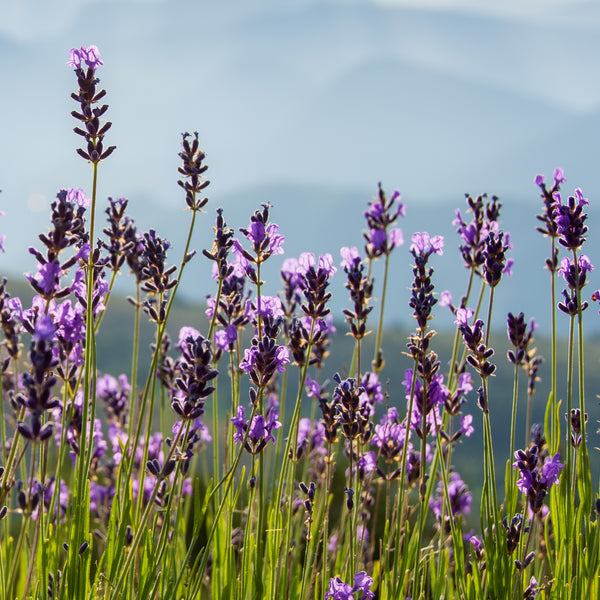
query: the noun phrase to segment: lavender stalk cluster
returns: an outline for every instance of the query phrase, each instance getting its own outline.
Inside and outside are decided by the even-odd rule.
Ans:
[[[367,257],[371,260],[383,256],[388,256],[394,248],[404,244],[403,232],[400,228],[390,227],[396,223],[399,216],[405,217],[405,205],[400,202],[395,206],[396,201],[400,200],[402,194],[396,189],[388,199],[379,182],[377,199],[369,203],[369,209],[364,213],[369,231],[363,235],[366,241],[365,250]]]
[[[114,272],[119,272],[124,263],[131,260],[135,264],[138,257],[138,243],[135,226],[132,219],[125,214],[127,207],[129,201],[125,198],[114,199],[110,197],[108,199],[109,205],[105,211],[107,216],[108,226],[103,229],[103,232],[107,238],[107,242],[102,241],[101,246],[108,255],[108,263]]]
[[[342,380],[339,374],[335,374],[334,379],[338,384],[333,393],[337,410],[337,419],[341,427],[343,434],[350,443],[358,439],[363,443],[367,443],[372,434],[373,425],[370,419],[370,413],[368,404],[361,402],[361,395],[365,392],[364,388],[357,386],[355,378]]]
[[[178,171],[184,178],[178,181],[178,185],[184,189],[186,194],[186,205],[194,212],[200,211],[208,202],[208,198],[202,196],[203,191],[211,183],[202,176],[208,168],[203,162],[206,156],[199,146],[198,132],[194,132],[193,137],[190,144],[191,133],[182,133],[182,139],[183,150],[179,155],[182,161],[182,165],[178,167]]]
[[[243,248],[238,239],[234,240],[234,251],[238,254],[247,276],[252,283],[256,285],[263,284],[259,280],[256,270],[253,265],[257,266],[261,264],[272,256],[283,254],[283,244],[285,237],[279,233],[279,226],[274,223],[269,223],[269,217],[270,205],[264,202],[262,210],[257,210],[251,217],[249,227],[239,229],[251,243],[254,255]]]
[[[110,156],[116,149],[115,145],[104,148],[103,138],[113,124],[108,121],[101,125],[100,120],[108,109],[108,105],[94,106],[107,95],[105,90],[96,91],[99,80],[96,76],[96,69],[103,64],[97,47],[92,45],[88,47],[75,48],[70,51],[70,57],[67,65],[75,69],[79,90],[71,94],[72,99],[80,104],[80,110],[71,112],[73,117],[81,122],[83,128],[75,127],[74,132],[86,140],[85,148],[78,148],[77,153],[86,160],[96,164]]]
[[[211,250],[203,249],[203,254],[213,262],[212,277],[220,282],[220,292],[216,298],[208,297],[206,314],[209,319],[214,320],[220,328],[214,332],[215,357],[217,361],[222,352],[231,351],[238,337],[238,330],[242,329],[250,320],[249,299],[250,292],[245,292],[246,269],[245,269],[246,259],[235,253],[233,263],[228,260],[234,245],[234,232],[226,223],[222,213],[222,209],[217,209],[216,224],[214,228],[215,236]]]
[[[86,231],[84,218],[85,208],[89,203],[83,190],[70,188],[59,191],[56,198],[51,204],[51,215],[52,229],[46,234],[41,234],[39,238],[45,248],[44,254],[32,246],[28,251],[37,259],[37,271],[36,275],[26,274],[27,279],[35,292],[46,300],[61,299],[69,295],[74,290],[69,286],[61,286],[61,278],[74,266],[88,259],[90,248]],[[62,253],[70,248],[74,248],[75,252],[69,257],[61,260]]]
[[[210,342],[191,327],[181,329],[178,347],[181,353],[180,357],[175,363],[174,370],[175,374],[174,385],[171,391],[171,405],[176,414],[184,420],[195,420],[202,416],[206,398],[214,392],[215,387],[209,384],[219,373],[212,366],[213,355]]]
[[[496,196],[493,196],[491,201],[487,201],[487,193],[473,198],[467,194],[466,200],[469,207],[467,211],[473,214],[471,222],[466,222],[461,215],[460,209],[456,211],[456,217],[452,224],[456,229],[463,242],[459,248],[466,267],[482,275],[481,269],[485,261],[486,241],[490,233],[496,233],[499,229],[498,219],[500,214],[501,204]]]
[[[443,254],[444,241],[442,236],[435,236],[431,238],[427,232],[413,234],[410,251],[415,261],[413,272],[414,277],[409,304],[420,331],[424,331],[431,316],[432,307],[439,301],[433,295],[434,286],[431,280],[433,269],[427,267],[429,259],[432,254]]]
[[[345,286],[349,291],[350,299],[353,304],[353,309],[344,309],[343,312],[350,327],[351,334],[357,341],[362,339],[367,335],[366,322],[369,314],[372,310],[374,306],[369,306],[368,303],[373,293],[373,279],[364,273],[365,266],[359,255],[356,247],[345,248],[341,248],[342,264],[347,277],[347,282]]]
[[[537,445],[533,444],[529,449],[515,451],[515,460],[512,467],[519,470],[520,477],[517,481],[517,486],[527,497],[531,511],[536,515],[542,508],[543,502],[553,484],[559,484],[560,471],[565,467],[560,460],[560,453],[556,453],[553,457],[547,456],[543,458],[540,453]]]
[[[58,399],[53,396],[53,389],[57,382],[57,377],[52,373],[58,364],[53,351],[54,324],[50,318],[42,317],[37,321],[29,353],[29,360],[31,367],[31,371],[22,375],[22,391],[16,395],[16,401],[18,405],[26,409],[27,421],[18,421],[17,426],[17,432],[25,439],[34,442],[42,442],[50,438],[54,430],[51,422],[44,423],[44,415],[49,416],[49,412],[60,405]]]
[[[293,258],[285,260],[281,272],[282,278],[286,284],[285,297],[287,308],[284,312],[288,319],[286,327],[290,342],[289,348],[297,365],[303,366],[308,362],[321,367],[327,352],[328,336],[334,329],[327,304],[332,295],[327,289],[336,270],[331,254],[319,255],[318,261],[313,253],[305,252],[297,259]],[[299,305],[303,314],[302,318],[294,316],[295,308]],[[310,356],[306,356],[308,347],[311,348]]]
[[[554,208],[556,204],[556,196],[560,191],[561,184],[565,181],[564,173],[562,169],[556,169],[553,176],[553,182],[552,186],[548,187],[545,182],[545,178],[541,175],[536,176],[535,183],[540,189],[543,202],[543,212],[535,217],[544,225],[536,228],[538,232],[547,237],[550,237],[553,241],[552,256],[546,259],[546,268],[553,273],[558,269],[558,256],[559,250],[554,245],[554,241],[558,236],[558,225],[556,221]]]

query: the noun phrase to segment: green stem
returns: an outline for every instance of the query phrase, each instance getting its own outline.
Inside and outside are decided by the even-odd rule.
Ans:
[[[510,444],[510,452],[509,456],[511,460],[514,455],[515,447],[516,424],[517,412],[518,393],[519,377],[519,364],[515,363],[514,368],[513,396],[512,401],[511,425]],[[509,469],[509,474],[508,489],[506,490],[507,508],[507,514],[510,516],[514,514],[515,508],[510,501],[513,496],[514,473],[513,469]]]
[[[381,370],[378,366],[378,357],[381,346],[383,327],[385,303],[388,279],[389,263],[389,253],[385,255],[384,274],[382,289],[381,306],[374,353],[373,364],[373,369],[376,374]]]

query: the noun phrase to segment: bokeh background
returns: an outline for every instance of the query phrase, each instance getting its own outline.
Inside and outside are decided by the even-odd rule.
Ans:
[[[446,236],[446,252],[432,258],[436,291],[447,289],[458,299],[464,292],[468,278],[457,252],[459,240],[451,224],[457,208],[465,209],[464,193],[498,195],[503,203],[502,226],[512,234],[513,275],[500,284],[495,297],[493,341],[499,370],[493,384],[494,435],[501,474],[507,450],[513,372],[505,359],[507,311],[533,317],[542,326],[537,335],[540,353],[549,358],[550,282],[543,265],[550,243],[534,230],[542,204],[533,178],[543,173],[549,181],[556,167],[564,168],[566,196],[579,186],[589,199],[589,238],[583,250],[598,267],[590,276],[586,296],[600,286],[598,140],[600,136],[600,2],[579,0],[110,0],[0,0],[0,209],[7,214],[0,221],[6,252],[0,255],[0,274],[16,280],[36,266],[27,249],[47,227],[50,202],[61,187],[91,188],[91,169],[74,151],[80,140],[72,131],[75,77],[66,64],[70,47],[96,44],[106,64],[98,70],[113,125],[105,141],[118,149],[100,168],[100,208],[107,197],[126,197],[140,230],[153,228],[173,242],[172,262],[178,264],[189,219],[177,180],[181,133],[198,131],[209,169],[208,212],[199,219],[193,245],[200,255],[188,266],[180,292],[189,305],[180,308],[174,323],[200,326],[203,300],[216,289],[200,250],[211,246],[215,209],[222,206],[229,225],[242,228],[263,201],[272,204],[272,217],[286,237],[285,254],[267,262],[265,293],[278,291],[280,261],[303,251],[330,252],[338,261],[340,246],[363,246],[364,212],[380,181],[387,192],[400,189],[407,214],[401,223],[407,243],[392,254],[384,343],[387,365],[382,375],[394,404],[403,405],[402,372],[411,365],[402,354],[413,323],[408,305],[411,275],[410,234],[418,230]],[[119,374],[130,346],[131,311],[123,299],[115,298],[100,353],[102,369]],[[590,448],[597,446],[600,345],[600,318],[596,304],[585,313]],[[343,335],[342,309],[349,305],[341,271],[332,283],[334,316],[340,325],[328,365],[329,375],[346,368],[352,352],[351,340]],[[481,482],[479,430],[457,455],[459,470],[477,495]],[[435,345],[445,366],[451,352],[452,315],[438,306],[432,324],[440,333]],[[549,362],[545,362],[534,408],[534,420],[541,420],[549,390]],[[559,359],[559,396],[565,399],[566,347],[563,342]],[[518,439],[524,444],[526,415],[523,400],[519,408]],[[376,297],[380,294],[382,265],[375,265]],[[472,397],[466,410],[480,418]],[[565,335],[569,318],[562,317],[558,326]],[[598,453],[591,451],[595,478]],[[115,291],[130,293],[126,281]]]
[[[1,270],[12,274],[36,269],[27,248],[46,225],[49,204],[60,187],[91,188],[90,167],[74,153],[78,141],[70,111],[77,107],[69,97],[76,80],[66,64],[69,47],[96,43],[106,64],[99,71],[113,126],[106,139],[118,150],[100,169],[99,197],[127,197],[140,228],[154,227],[177,246],[187,224],[182,195],[176,183],[181,131],[198,131],[209,165],[208,213],[198,226],[195,248],[209,247],[215,207],[222,206],[229,224],[240,228],[262,201],[273,204],[272,216],[286,236],[286,254],[294,256],[305,250],[339,256],[340,245],[362,245],[363,211],[381,183],[388,192],[399,188],[408,213],[402,225],[407,241],[414,230],[447,237],[447,253],[438,261],[436,287],[462,295],[466,278],[455,251],[459,243],[450,225],[456,208],[465,208],[464,194],[496,193],[504,204],[504,226],[513,233],[515,272],[497,296],[499,323],[509,311],[522,311],[546,325],[548,279],[542,267],[549,245],[534,231],[541,204],[533,178],[540,172],[550,179],[556,166],[566,170],[566,196],[579,186],[590,199],[590,240],[584,250],[597,262],[600,251],[593,232],[597,227],[599,108],[600,4],[579,0],[227,0],[216,2],[188,0],[0,0],[0,208],[8,214],[0,222],[0,231],[7,235]],[[387,321],[411,323],[406,307],[411,266],[407,243],[393,258],[392,297]],[[189,298],[203,299],[213,289],[207,284],[208,266],[198,259],[182,291]],[[598,315],[589,315],[588,328],[597,330]]]

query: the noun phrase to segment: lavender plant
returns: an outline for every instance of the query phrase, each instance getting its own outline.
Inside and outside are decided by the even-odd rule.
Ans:
[[[579,189],[564,204],[559,191],[565,176],[557,169],[551,189],[537,176],[544,204],[539,231],[553,241],[546,267],[551,271],[551,386],[543,423],[531,425],[532,406],[542,360],[533,345],[535,325],[516,310],[506,317],[514,377],[512,411],[501,411],[494,381],[499,362],[491,331],[494,295],[512,268],[510,235],[501,229],[499,199],[467,196],[469,222],[457,211],[454,224],[460,237],[460,257],[467,270],[465,291],[456,307],[449,292],[437,293],[433,266],[448,246],[440,236],[414,232],[405,264],[391,255],[404,241],[396,222],[406,211],[396,190],[388,198],[381,185],[366,211],[364,259],[356,246],[339,250],[350,303],[340,315],[332,314],[330,283],[338,270],[332,254],[305,253],[281,262],[282,291],[266,296],[263,264],[284,254],[284,236],[264,203],[237,234],[218,207],[213,238],[198,255],[191,247],[196,220],[208,204],[205,156],[198,134],[183,134],[179,183],[190,218],[179,265],[170,263],[171,244],[157,231],[138,232],[126,198],[106,199],[106,227],[96,227],[96,212],[100,210],[101,165],[116,149],[104,144],[110,125],[99,84],[100,52],[92,45],[71,50],[68,63],[77,78],[75,132],[83,141],[76,153],[92,165],[91,190],[61,189],[51,204],[51,226],[30,251],[37,270],[25,275],[33,300],[12,296],[7,278],[0,285],[0,435],[0,598],[118,599],[316,598],[338,600],[417,598],[597,598],[600,594],[598,499],[594,500],[586,399],[583,314],[590,304],[583,291],[594,268],[583,251],[587,201]],[[394,356],[392,368],[403,372],[403,395],[384,380],[384,302],[393,259],[397,270],[411,269],[413,280],[407,306],[416,322],[407,338],[406,361]],[[115,282],[125,268],[131,272],[131,362],[126,373],[101,373],[98,354]],[[187,264],[203,257],[213,264],[213,280],[201,282],[207,295],[205,315],[172,332],[175,299]],[[458,470],[462,442],[478,429],[482,434],[480,495]],[[337,329],[347,329],[354,351],[343,372],[330,371],[331,340]],[[502,495],[493,425],[510,413],[510,441]],[[443,360],[432,321],[449,309],[456,327],[450,356]],[[375,261],[383,256],[384,264],[372,362],[364,361],[377,287]],[[557,320],[561,312],[569,322],[567,371],[559,373]],[[527,375],[527,432],[517,425],[521,368]],[[140,324],[145,317],[155,336],[148,352],[140,344]],[[555,283],[565,280],[561,303],[556,301]],[[565,408],[558,396],[559,382],[565,382]]]

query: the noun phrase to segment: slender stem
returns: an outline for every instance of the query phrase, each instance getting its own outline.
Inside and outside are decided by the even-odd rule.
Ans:
[[[512,403],[511,423],[510,446],[510,457],[514,457],[515,445],[516,425],[518,396],[519,374],[520,365],[515,362],[514,369],[513,396]],[[506,491],[507,507],[508,516],[514,514],[514,508],[509,500],[513,495],[514,472],[513,469],[509,469],[509,474],[508,487]]]
[[[560,425],[557,419],[556,412],[557,382],[557,327],[556,316],[557,312],[556,293],[556,273],[554,269],[551,272],[551,296],[552,308],[551,312],[552,328],[551,357],[551,408],[550,447],[553,454],[559,451],[560,440]],[[556,245],[556,238],[552,237],[551,257],[554,257]]]
[[[389,261],[390,254],[386,252],[385,258],[383,283],[382,287],[381,306],[374,353],[373,364],[373,369],[376,374],[381,370],[378,366],[378,357],[381,346],[382,338],[386,294],[388,281]]]
[[[453,389],[454,378],[458,373],[458,367],[457,363],[459,344],[461,336],[459,327],[457,324],[454,337],[452,355],[449,363],[450,367],[447,379],[448,381],[448,388]],[[461,302],[460,308],[466,308],[471,292],[473,284],[475,272],[474,267],[471,267],[468,282],[467,291]]]

